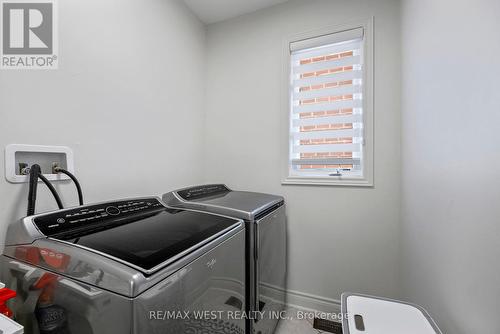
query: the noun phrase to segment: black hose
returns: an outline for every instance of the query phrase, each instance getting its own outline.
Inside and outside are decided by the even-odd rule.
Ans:
[[[75,175],[68,171],[62,168],[58,167],[56,167],[55,170],[56,172],[65,174],[66,175],[71,178],[75,185],[78,193],[79,203],[81,205],[85,204],[84,203],[83,199],[83,195],[81,187],[79,182],[75,176]]]
[[[38,178],[43,181],[54,197],[57,203],[57,205],[59,208],[60,209],[64,209],[64,207],[62,204],[61,198],[52,184],[47,178],[40,173],[39,175],[38,173]]]
[[[38,177],[45,183],[54,197],[56,201],[59,208],[59,209],[63,209],[64,208],[61,200],[57,192],[53,186],[47,178],[40,173],[39,173]]]
[[[29,181],[29,189],[28,200],[27,215],[29,216],[34,215],[35,211],[35,206],[37,193],[38,177],[38,176],[40,172],[40,166],[36,164],[30,168]]]
[[[36,199],[37,193],[38,179],[42,180],[49,189],[56,201],[59,209],[63,209],[63,205],[61,200],[57,192],[49,180],[45,178],[41,172],[41,167],[37,164],[33,164],[30,168],[29,190],[27,215],[30,216],[35,214],[35,209]]]

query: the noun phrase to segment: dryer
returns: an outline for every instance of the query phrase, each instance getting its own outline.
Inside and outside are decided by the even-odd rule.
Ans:
[[[234,218],[188,210],[170,209],[165,207],[157,197],[147,197],[88,205],[25,217],[9,226],[4,254],[0,258],[0,279],[17,292],[17,297],[9,306],[14,312],[15,319],[25,327],[25,333],[119,334],[128,333],[135,334],[220,333],[243,334],[245,321],[228,315],[232,312],[240,311],[245,301],[244,232],[242,221]]]
[[[286,263],[287,259],[286,242],[286,226],[285,203],[283,197],[269,194],[243,191],[235,191],[222,184],[209,184],[176,190],[163,195],[162,200],[166,205],[171,207],[196,209],[205,212],[221,214],[244,220],[246,233],[246,298],[247,302],[246,309],[248,316],[246,328],[246,333],[265,334],[273,333],[285,307],[286,283]]]

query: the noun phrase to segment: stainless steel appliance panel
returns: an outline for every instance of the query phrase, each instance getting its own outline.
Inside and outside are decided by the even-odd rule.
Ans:
[[[59,333],[84,334],[120,334],[127,333],[136,334],[151,333],[166,334],[211,333],[244,334],[245,320],[235,318],[235,312],[242,311],[245,303],[244,230],[240,231],[216,246],[200,255],[149,289],[134,298],[123,296],[68,277],[63,274],[58,274],[6,256],[0,256],[0,278],[11,288],[17,291],[18,295],[9,306],[13,309],[16,320],[24,326],[26,334],[38,334],[54,326],[64,328]],[[94,276],[98,279],[99,272],[82,271],[81,275]],[[216,319],[210,318],[210,313],[199,313],[202,311],[221,312]],[[167,319],[161,315],[170,310],[175,319]],[[182,318],[185,312],[189,312],[189,317]],[[41,313],[45,320],[40,318]]]
[[[254,309],[263,312],[263,317],[254,323],[255,333],[268,334],[272,334],[279,320],[280,313],[285,307],[286,271],[286,224],[285,207],[283,206],[255,222],[256,235],[255,240],[256,244],[255,255],[255,274],[256,290],[254,295],[257,296]]]
[[[181,269],[171,276],[139,296],[134,306],[134,313],[135,333],[168,334],[189,334],[193,333],[216,334],[243,334],[245,330],[245,320],[236,313],[242,311],[245,303],[245,281],[244,258],[244,231],[237,234],[222,244]],[[178,311],[190,313],[187,317]],[[155,314],[156,319],[150,319]]]
[[[17,297],[8,305],[14,312],[15,320],[24,326],[24,334],[55,333],[88,334],[104,333],[109,334],[116,334],[131,333],[131,324],[129,320],[132,313],[132,299],[104,290],[89,285],[20,261],[1,255],[0,260],[1,279],[10,288],[17,291]]]

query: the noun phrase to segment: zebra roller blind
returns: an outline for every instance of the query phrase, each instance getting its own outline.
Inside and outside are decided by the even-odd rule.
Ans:
[[[337,176],[357,178],[363,178],[363,29],[359,28],[290,43],[291,60],[290,99],[291,110],[290,125],[289,167],[291,176],[318,177],[333,177]]]

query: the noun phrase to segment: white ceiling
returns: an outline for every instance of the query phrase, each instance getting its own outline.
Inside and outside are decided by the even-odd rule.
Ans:
[[[249,13],[284,2],[289,0],[183,0],[187,5],[198,17],[201,21],[207,24],[223,21],[244,14]]]

